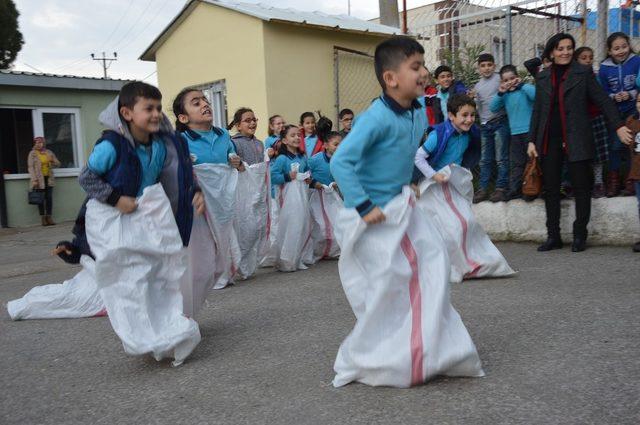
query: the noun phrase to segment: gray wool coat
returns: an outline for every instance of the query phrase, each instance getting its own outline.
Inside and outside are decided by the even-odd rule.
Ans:
[[[588,111],[590,101],[601,110],[610,128],[618,129],[624,124],[614,103],[598,83],[591,68],[573,62],[569,67],[567,76],[563,84],[566,133],[566,142],[569,162],[592,160],[595,156],[595,148],[591,122]],[[550,119],[550,113],[553,93],[551,67],[540,72],[536,79],[536,94],[530,128],[529,141],[535,144],[539,154],[543,156],[543,148],[547,123]]]

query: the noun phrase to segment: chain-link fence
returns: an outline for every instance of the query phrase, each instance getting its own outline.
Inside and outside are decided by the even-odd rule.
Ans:
[[[336,123],[339,122],[337,115],[339,111],[345,108],[349,108],[357,114],[367,108],[373,99],[380,95],[380,87],[375,76],[373,52],[364,52],[338,47],[334,47],[334,70],[335,92],[335,105]]]
[[[606,55],[606,46],[598,46],[596,41],[598,28],[597,0],[445,0],[407,10],[407,28],[409,33],[416,36],[425,48],[425,61],[431,72],[440,64],[452,65],[457,78],[469,85],[478,80],[475,61],[481,52],[493,53],[498,67],[506,64],[513,64],[523,71],[523,63],[531,58],[540,56],[549,37],[558,32],[568,32],[574,36],[578,46],[591,46],[595,52],[595,67]],[[357,113],[365,109],[381,90],[375,78],[372,52],[362,52],[336,47],[334,51],[335,95],[336,113],[343,108],[351,108]],[[631,38],[633,47],[638,51],[640,47],[640,13],[636,2],[612,3],[608,12],[608,33],[619,31],[627,33]]]
[[[460,79],[472,83],[474,78],[473,62],[478,53],[485,52],[494,54],[497,65],[514,64],[520,68],[527,59],[540,56],[549,37],[558,32],[567,32],[573,35],[579,47],[585,45],[594,48],[596,63],[606,55],[605,46],[598,46],[596,42],[597,32],[597,0],[538,0],[534,1],[494,0],[445,0],[407,11],[407,26],[410,33],[416,35],[425,48],[425,58],[430,70],[443,62],[454,66],[461,75]],[[608,32],[621,31],[631,35],[633,46],[640,47],[640,13],[632,2],[621,4],[610,2]]]

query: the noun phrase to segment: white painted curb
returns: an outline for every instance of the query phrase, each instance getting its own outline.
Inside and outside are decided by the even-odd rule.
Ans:
[[[489,235],[493,241],[530,241],[541,242],[545,240],[547,236],[545,221],[546,214],[543,200],[539,199],[533,202],[528,203],[522,200],[514,200],[507,203],[503,202],[494,203],[486,201],[472,206],[478,221]],[[591,220],[588,227],[589,233],[588,243],[604,245],[631,245],[640,240],[640,227],[637,198],[632,197],[601,198],[592,200]],[[574,200],[562,200],[561,205],[561,233],[564,241],[569,243],[572,239],[572,223],[575,217]]]

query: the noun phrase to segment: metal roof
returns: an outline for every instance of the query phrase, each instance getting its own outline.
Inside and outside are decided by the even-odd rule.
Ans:
[[[139,59],[147,61],[155,61],[155,52],[172,33],[179,24],[194,10],[198,3],[204,3],[224,8],[260,19],[266,22],[274,22],[295,24],[336,30],[378,35],[388,35],[401,34],[401,29],[359,19],[346,15],[330,15],[318,11],[312,12],[305,12],[291,8],[283,9],[260,3],[256,4],[227,0],[191,0],[187,4],[142,54]]]
[[[0,70],[0,86],[14,86],[37,87],[86,90],[119,91],[123,85],[131,80],[109,79],[91,77],[28,72],[24,71]]]

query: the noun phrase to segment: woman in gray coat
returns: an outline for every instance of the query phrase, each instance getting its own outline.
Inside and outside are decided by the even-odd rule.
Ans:
[[[538,251],[546,251],[562,248],[563,244],[560,236],[560,189],[563,161],[567,160],[570,180],[574,191],[576,216],[573,226],[573,238],[572,251],[578,252],[586,250],[587,226],[590,218],[593,177],[592,164],[595,154],[594,140],[587,108],[590,102],[601,109],[610,127],[615,128],[618,136],[623,141],[630,141],[632,136],[630,130],[625,126],[614,104],[597,82],[592,70],[573,61],[575,41],[570,34],[560,33],[549,38],[543,56],[551,61],[552,65],[539,73],[536,78],[536,95],[530,129],[530,142],[528,146],[528,154],[532,157],[540,157],[543,176],[543,185],[545,193],[546,223],[548,235],[547,241],[538,247]]]

